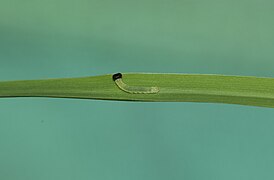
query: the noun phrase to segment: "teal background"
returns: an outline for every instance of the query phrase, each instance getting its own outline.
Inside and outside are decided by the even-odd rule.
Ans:
[[[260,179],[269,180],[274,178],[274,109],[235,105],[192,103],[141,103],[87,100],[32,98],[0,99],[0,180],[84,180],[88,179],[105,180],[177,180],[181,179],[196,180],[256,180]],[[0,0],[0,80],[16,80],[90,76],[118,72],[198,73],[260,76],[273,77],[274,57],[274,1],[270,0],[142,0],[135,1],[127,0],[40,0]]]

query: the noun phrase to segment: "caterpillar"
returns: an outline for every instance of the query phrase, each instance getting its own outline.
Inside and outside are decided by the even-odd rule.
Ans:
[[[133,94],[155,94],[159,92],[159,88],[157,87],[146,87],[132,86],[125,84],[122,80],[122,75],[121,73],[117,73],[112,76],[113,80],[119,88],[120,89],[125,92]]]

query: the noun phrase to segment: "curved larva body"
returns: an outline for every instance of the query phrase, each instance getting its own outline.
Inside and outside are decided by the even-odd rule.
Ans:
[[[128,93],[135,94],[154,94],[159,92],[159,88],[157,87],[144,87],[132,86],[125,84],[122,80],[122,74],[120,73],[118,73],[113,75],[113,79],[118,87],[122,90]]]

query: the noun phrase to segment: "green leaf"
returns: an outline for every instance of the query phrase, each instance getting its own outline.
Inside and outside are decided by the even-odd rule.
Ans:
[[[123,75],[122,79],[125,84],[132,89],[147,89],[143,87],[156,87],[160,91],[155,93],[134,93],[126,92],[119,88],[113,80],[112,78],[112,74],[99,76],[79,78],[52,79],[40,80],[12,81],[0,82],[0,97],[49,97],[72,98],[111,100],[138,101],[167,102],[201,102],[222,103],[269,107],[274,107],[274,78],[269,78],[242,76],[210,75],[194,74],[159,74],[137,73],[128,73]]]

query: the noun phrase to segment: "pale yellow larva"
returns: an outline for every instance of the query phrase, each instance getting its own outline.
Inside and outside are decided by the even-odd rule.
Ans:
[[[117,86],[123,91],[128,93],[135,94],[155,94],[159,92],[159,88],[157,87],[146,87],[132,86],[125,84],[122,80],[122,75],[121,73],[117,73],[112,76],[112,77]]]

